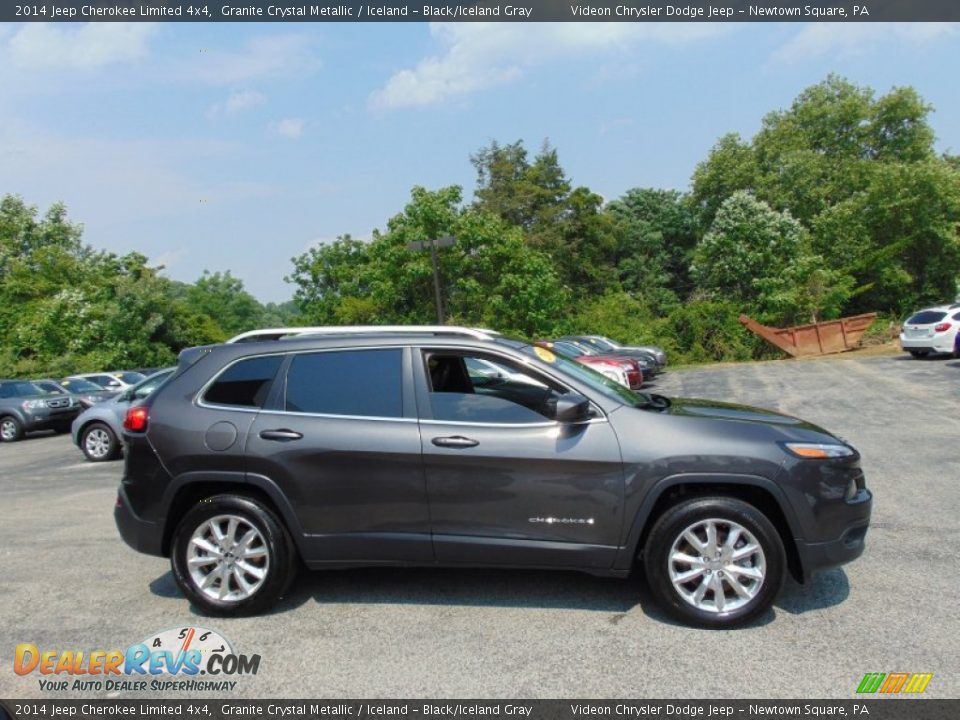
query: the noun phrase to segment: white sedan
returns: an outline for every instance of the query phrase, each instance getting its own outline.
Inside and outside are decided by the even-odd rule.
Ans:
[[[957,334],[960,329],[960,303],[924,309],[911,316],[903,325],[900,336],[901,348],[915,357],[922,357],[932,353],[949,353],[960,357],[960,339]]]

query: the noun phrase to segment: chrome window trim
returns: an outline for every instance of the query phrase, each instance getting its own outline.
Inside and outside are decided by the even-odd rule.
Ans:
[[[504,423],[482,422],[454,421],[434,420],[432,419],[420,420],[420,424],[429,425],[448,425],[468,427],[489,427],[512,428],[555,428],[594,424],[605,423],[610,421],[604,416],[597,418],[591,418],[587,420],[577,422],[565,423],[547,420],[543,422],[529,423]]]
[[[415,423],[419,421],[415,418],[397,417],[369,416],[345,415],[341,415],[325,413],[314,413],[297,411],[279,410],[261,410],[260,414],[271,415],[296,416],[325,419],[373,421],[384,422],[392,422]]]
[[[202,386],[195,396],[193,404],[205,408],[257,414],[285,415],[331,419],[360,420],[371,420],[383,422],[401,422],[434,425],[451,425],[468,427],[545,428],[585,425],[609,422],[608,415],[596,402],[589,398],[591,406],[601,416],[576,423],[564,423],[548,420],[535,423],[496,423],[457,421],[447,421],[421,418],[341,415],[280,410],[269,410],[244,406],[225,405],[205,402],[203,398],[208,389],[233,365],[246,360],[279,356],[283,357],[296,355],[361,350],[384,350],[408,348],[420,351],[429,350],[429,345],[411,343],[407,345],[372,345],[273,351],[242,356],[230,362]],[[505,355],[492,349],[467,347],[444,347],[436,349],[491,355],[527,368],[533,373],[546,376],[570,392],[577,392],[563,379],[535,365],[532,358]]]

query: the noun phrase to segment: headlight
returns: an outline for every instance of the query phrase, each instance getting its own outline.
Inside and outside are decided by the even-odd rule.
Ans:
[[[611,368],[602,368],[600,371],[604,376],[626,387],[630,387],[625,374],[622,370]]]
[[[787,450],[797,457],[808,459],[818,459],[841,458],[853,456],[855,452],[852,448],[846,445],[838,444],[802,443],[786,443],[785,446]]]
[[[25,410],[33,410],[42,408],[46,407],[46,400],[27,400],[22,403],[22,408]]]

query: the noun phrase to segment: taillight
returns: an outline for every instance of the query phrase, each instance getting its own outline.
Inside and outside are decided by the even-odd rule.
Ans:
[[[126,413],[123,423],[124,429],[133,432],[145,432],[148,424],[149,409],[146,407],[138,406],[129,408]]]
[[[941,323],[934,327],[934,332],[943,332],[951,328],[951,323],[947,322],[948,323]]]

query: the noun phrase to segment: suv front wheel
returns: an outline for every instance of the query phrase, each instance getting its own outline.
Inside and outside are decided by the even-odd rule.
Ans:
[[[173,572],[177,584],[194,605],[208,614],[224,616],[234,616],[255,614],[274,605],[287,589],[295,574],[295,550],[285,528],[268,507],[254,499],[235,495],[219,495],[200,502],[187,513],[175,532],[171,557]]]
[[[705,627],[724,628],[748,622],[767,610],[772,604],[783,584],[786,565],[785,551],[779,533],[767,517],[754,506],[730,497],[707,497],[685,501],[666,510],[651,530],[644,553],[645,569],[652,591],[663,606],[682,621]]]

